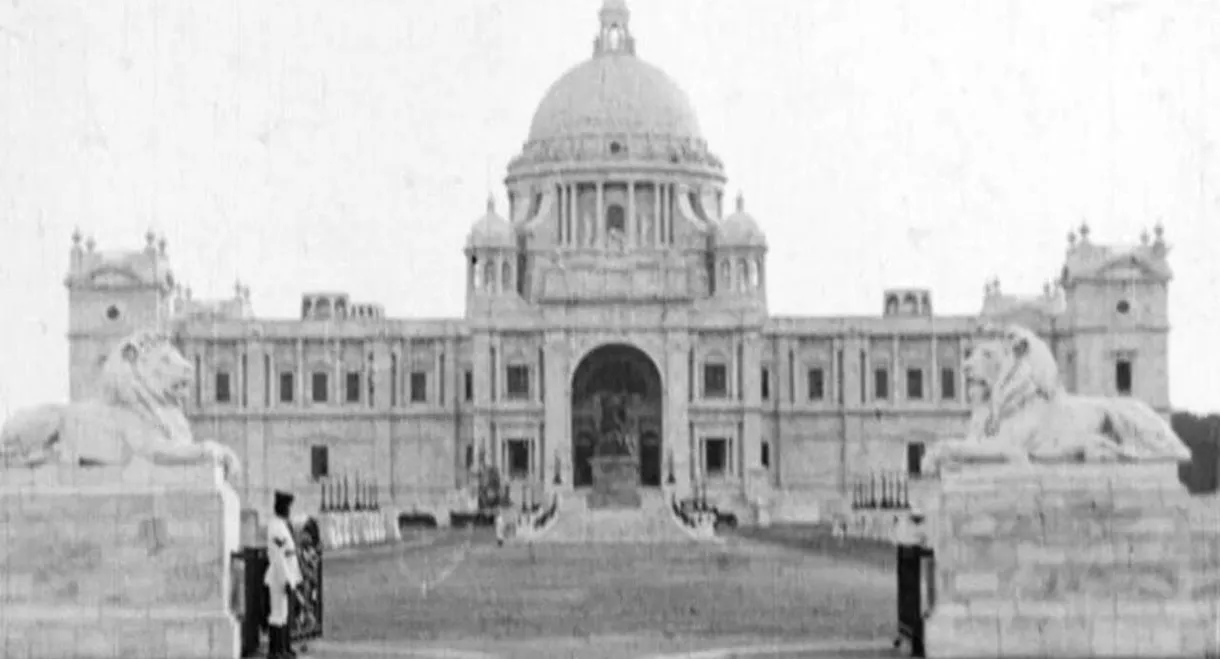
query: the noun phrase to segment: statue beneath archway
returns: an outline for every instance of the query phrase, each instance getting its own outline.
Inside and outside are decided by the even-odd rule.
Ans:
[[[595,420],[599,434],[594,452],[595,456],[620,456],[635,457],[639,436],[639,410],[641,402],[639,395],[622,392],[598,392],[592,399]]]

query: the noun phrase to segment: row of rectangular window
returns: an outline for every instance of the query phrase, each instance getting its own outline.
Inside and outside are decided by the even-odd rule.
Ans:
[[[705,364],[704,369],[703,394],[704,398],[717,399],[728,397],[726,366],[719,364]],[[806,370],[806,396],[809,401],[822,401],[828,398],[827,374],[824,368],[815,367]],[[924,370],[920,368],[908,368],[906,372],[906,400],[923,400],[925,396],[925,377]],[[941,368],[940,395],[942,400],[954,400],[957,396],[957,370],[950,368]],[[878,400],[887,400],[890,396],[890,377],[888,368],[876,368],[874,372],[873,399]],[[771,369],[763,365],[761,369],[760,396],[763,401],[772,400]]]
[[[506,399],[511,400],[529,400],[531,396],[529,366],[511,365],[506,368]],[[330,372],[315,372],[311,374],[308,399],[314,404],[324,404],[330,402]],[[349,371],[345,375],[342,397],[343,403],[358,404],[366,400],[362,395],[362,384],[366,375],[360,371]],[[426,403],[428,399],[428,374],[424,370],[410,373],[408,380],[408,403]],[[233,398],[232,375],[227,371],[215,372],[214,386],[215,402],[225,404],[234,402]],[[296,399],[296,371],[286,371],[279,374],[279,389],[278,402],[291,405]],[[463,391],[465,402],[472,402],[474,397],[473,371],[468,368],[464,373]],[[368,386],[370,397],[373,393],[371,378]]]

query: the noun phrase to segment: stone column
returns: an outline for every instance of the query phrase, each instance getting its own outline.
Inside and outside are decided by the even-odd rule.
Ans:
[[[961,366],[964,362],[967,348],[967,338],[963,336],[958,338],[958,352],[955,372],[957,380],[957,387],[959,394],[959,399],[968,406],[972,403],[969,398],[970,393],[967,388],[967,383],[964,370]]]
[[[569,212],[568,227],[570,231],[569,242],[572,246],[580,247],[579,239],[581,234],[580,229],[580,219],[578,216],[578,184],[573,183],[568,185],[568,202]]]
[[[640,228],[636,212],[634,190],[636,182],[632,179],[628,179],[627,184],[627,238],[628,246],[634,248],[640,243]]]
[[[328,383],[329,393],[328,402],[332,404],[341,404],[343,401],[342,381],[343,375],[343,343],[338,339],[333,341],[330,350],[330,356],[332,367],[332,373],[331,382]]]
[[[564,186],[556,184],[554,188],[556,196],[556,215],[558,219],[558,230],[556,236],[558,244],[562,245],[566,244],[566,238],[564,205]]]
[[[596,185],[595,216],[594,226],[595,228],[595,236],[592,242],[596,246],[603,247],[607,245],[606,236],[607,229],[605,224],[604,199],[604,182],[598,181]]]
[[[488,411],[491,405],[491,380],[493,369],[491,362],[491,351],[492,345],[491,336],[483,331],[476,331],[471,338],[471,346],[474,398],[473,403],[474,413],[472,421],[472,441],[474,448],[474,470],[479,468],[480,451],[485,451],[485,459],[489,465],[494,458],[490,451],[490,415]]]
[[[677,491],[685,493],[690,491],[693,459],[689,426],[687,369],[690,338],[687,332],[669,331],[666,336],[664,350],[666,364],[660,365],[664,371],[667,384],[664,396],[664,449],[667,455],[671,452]],[[667,482],[668,472],[662,475]]]
[[[761,404],[761,374],[762,336],[758,331],[750,331],[743,337],[743,352],[742,366],[744,370],[742,382],[744,388],[742,399],[747,410],[744,416],[744,435],[743,442],[744,456],[743,473],[748,473],[752,470],[761,466],[761,444],[763,440],[761,429],[761,415],[758,409]]]
[[[570,347],[566,336],[561,330],[546,333],[544,347],[545,377],[544,397],[544,445],[550,454],[542,456],[542,477],[547,487],[554,487],[555,454],[559,454],[561,489],[571,489],[573,484],[571,440],[570,399]]]
[[[653,246],[660,245],[661,225],[662,221],[661,210],[661,186],[659,182],[654,181],[653,186],[653,199],[654,209],[652,227],[652,236],[650,236]]]
[[[305,363],[304,350],[304,340],[299,338],[296,341],[296,369],[297,375],[295,384],[296,392],[296,405],[299,409],[306,406],[306,385],[307,371]]]
[[[891,383],[889,400],[893,403],[899,402],[899,386],[902,381],[899,376],[899,370],[901,366],[899,355],[900,344],[899,335],[895,334],[892,338],[891,343],[891,350],[890,379]]]
[[[264,397],[265,401],[265,406],[269,409],[277,406],[279,399],[278,384],[279,386],[278,367],[276,356],[275,343],[262,342],[262,350],[265,354],[264,367],[264,391],[269,395]]]
[[[662,224],[662,235],[661,240],[662,244],[668,245],[669,228],[672,221],[672,183],[667,183],[663,186],[662,205],[662,213],[664,220]]]
[[[940,400],[940,384],[941,380],[940,373],[941,370],[938,351],[938,336],[934,330],[931,336],[931,361],[929,379],[930,391],[928,397],[929,402],[938,403]]]
[[[384,504],[394,505],[396,492],[393,464],[393,453],[392,449],[394,421],[389,415],[379,414],[374,417],[373,434],[374,477]],[[398,375],[390,369],[391,357],[394,351],[390,343],[382,338],[369,342],[367,350],[371,351],[373,355],[371,374],[377,394],[374,402],[374,409],[389,410],[396,404],[392,397],[399,394],[397,385],[391,381]],[[402,368],[402,360],[399,358],[399,372]]]

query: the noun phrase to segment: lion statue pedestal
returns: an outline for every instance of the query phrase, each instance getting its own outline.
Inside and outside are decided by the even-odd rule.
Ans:
[[[1064,391],[1050,348],[1028,329],[1013,326],[976,345],[963,367],[977,404],[965,439],[938,442],[925,458],[925,472],[942,476],[926,502],[936,573],[937,599],[924,627],[927,657],[1209,656],[1220,651],[1220,524],[1216,512],[1197,505],[1177,478],[1177,465],[1192,455],[1161,416],[1137,398],[1080,397]]]
[[[943,477],[935,513],[929,516],[937,573],[937,600],[924,630],[927,657],[1078,656],[1200,656],[1219,650],[1220,533],[1212,510],[1209,520],[1192,508],[1189,494],[1177,481],[1175,464],[1133,464],[1127,465],[976,466]]]
[[[41,405],[16,412],[0,431],[0,526],[4,534],[0,558],[6,577],[0,581],[0,643],[6,657],[217,658],[240,656],[240,635],[233,608],[235,582],[231,573],[231,554],[238,548],[241,532],[240,503],[227,479],[237,475],[240,465],[234,450],[212,441],[196,442],[181,403],[194,377],[193,367],[164,335],[142,330],[120,341],[104,359],[94,395],[87,400]]]
[[[229,559],[240,539],[240,507],[237,495],[213,465],[159,468],[142,483],[125,483],[119,467],[75,468],[68,466],[6,471],[0,486],[0,515],[6,532],[2,552],[7,579],[0,580],[1,641],[9,657],[44,657],[57,656],[122,658],[161,657],[213,659],[240,656],[240,630],[231,605],[235,586]]]

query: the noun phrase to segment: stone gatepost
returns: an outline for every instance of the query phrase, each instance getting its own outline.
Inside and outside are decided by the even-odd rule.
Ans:
[[[944,476],[928,510],[936,564],[937,600],[925,627],[927,657],[1215,656],[1220,647],[1220,512],[1192,499],[1177,479],[1175,462],[1125,465],[971,466]]]
[[[213,659],[240,657],[240,630],[234,610],[235,588],[242,582],[232,573],[231,554],[238,548],[241,532],[240,501],[216,466],[157,467],[141,479],[133,479],[119,467],[79,468],[57,464],[36,469],[6,470],[0,483],[0,524],[5,530],[3,557],[6,578],[0,580],[0,645],[9,657],[162,657]]]

